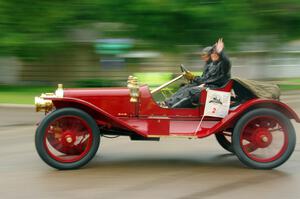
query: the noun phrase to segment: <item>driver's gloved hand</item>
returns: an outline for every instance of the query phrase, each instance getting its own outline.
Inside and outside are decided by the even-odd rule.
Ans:
[[[184,71],[184,76],[187,80],[192,81],[195,77],[190,71],[186,71],[185,73]]]

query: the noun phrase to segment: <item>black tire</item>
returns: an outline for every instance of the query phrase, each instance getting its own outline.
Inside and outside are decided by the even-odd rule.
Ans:
[[[216,133],[215,136],[218,142],[222,147],[223,148],[229,152],[232,153],[234,153],[233,146],[231,142],[226,138],[226,136],[220,133]]]
[[[239,119],[234,129],[232,140],[233,144],[233,148],[239,160],[247,166],[256,169],[271,169],[279,166],[288,160],[294,150],[296,142],[296,137],[294,128],[289,118],[288,118],[282,113],[278,111],[266,108],[260,108],[248,112]],[[280,155],[274,155],[274,159],[265,162],[261,161],[257,161],[253,158],[246,154],[242,148],[240,138],[241,140],[242,131],[247,124],[255,118],[259,118],[260,117],[266,117],[275,118],[283,125],[286,130],[284,135],[286,136],[287,142],[286,146],[281,149]],[[272,139],[271,143],[274,141]]]
[[[59,109],[47,115],[42,121],[39,125],[36,131],[35,139],[35,143],[36,149],[38,153],[42,160],[50,166],[60,170],[64,170],[75,169],[83,166],[89,162],[96,154],[99,147],[100,141],[100,134],[99,129],[94,119],[90,115],[83,111],[79,109],[73,108],[62,108],[64,109]],[[85,121],[91,130],[92,134],[92,143],[90,148],[88,152],[79,160],[75,162],[61,162],[56,160],[49,155],[45,146],[44,145],[44,138],[46,130],[51,122],[58,118],[64,116],[75,116]]]

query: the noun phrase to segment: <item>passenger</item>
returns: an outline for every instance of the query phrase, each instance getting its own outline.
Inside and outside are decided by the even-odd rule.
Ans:
[[[210,57],[206,58],[206,64],[204,67],[204,71],[202,75],[195,77],[192,73],[188,72],[184,75],[190,82],[189,84],[181,88],[173,95],[168,99],[165,102],[166,105],[171,108],[189,108],[198,105],[200,94],[202,89],[207,88],[214,89],[219,88],[223,86],[230,80],[231,76],[231,65],[229,60],[223,51],[224,47],[224,42],[220,38],[217,43],[208,52],[210,55]],[[204,60],[205,55],[200,57]]]

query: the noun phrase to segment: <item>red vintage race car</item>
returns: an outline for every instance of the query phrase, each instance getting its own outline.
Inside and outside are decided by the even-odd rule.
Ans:
[[[153,95],[171,83],[181,78],[183,74],[169,82],[151,91],[147,85],[139,85],[136,78],[130,76],[128,80],[128,86],[123,88],[70,89],[63,89],[61,84],[55,93],[43,94],[35,99],[37,111],[44,111],[46,115],[37,127],[35,139],[36,148],[39,155],[48,165],[58,169],[75,169],[87,164],[96,154],[102,136],[128,136],[133,140],[157,141],[162,137],[203,138],[214,135],[221,146],[228,151],[235,154],[245,165],[257,169],[272,169],[284,163],[291,155],[294,150],[296,142],[295,130],[291,122],[292,118],[299,123],[300,119],[290,107],[278,100],[264,99],[256,97],[236,103],[235,98],[240,93],[233,94],[235,81],[231,80],[223,87],[212,91],[218,93],[230,95],[228,109],[221,107],[221,116],[208,115],[206,108],[211,107],[212,113],[222,106],[222,99],[215,95],[208,101],[209,90],[202,90],[198,106],[191,108],[163,108],[154,100]]]

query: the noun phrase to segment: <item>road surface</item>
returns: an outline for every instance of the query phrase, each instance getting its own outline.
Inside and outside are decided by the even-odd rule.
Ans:
[[[276,169],[267,171],[248,169],[234,156],[225,151],[218,145],[213,136],[202,140],[174,139],[163,139],[159,142],[130,141],[127,137],[112,139],[102,138],[100,148],[95,158],[86,166],[78,170],[66,171],[58,171],[45,164],[38,156],[35,150],[34,141],[35,124],[43,115],[35,113],[33,109],[27,108],[0,107],[0,198],[69,198],[76,199],[89,198],[112,199],[116,198],[125,199],[163,199],[174,198],[183,199],[206,198],[241,198],[245,199],[274,198],[300,199],[300,154],[299,133],[296,149],[291,158],[283,165]],[[282,99],[300,113],[300,94],[284,95]],[[300,133],[300,125],[295,123],[296,131]]]

